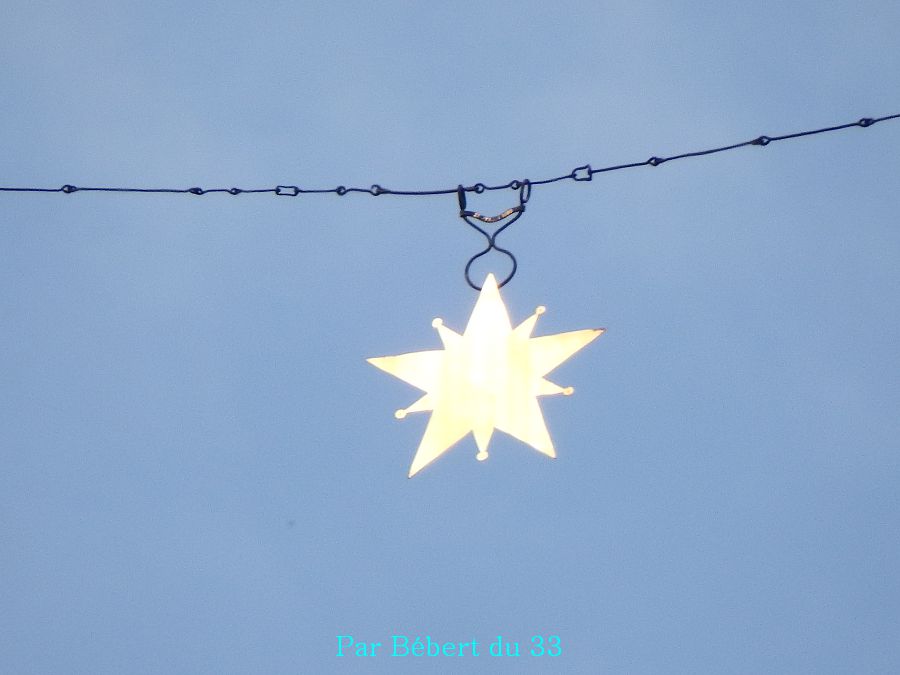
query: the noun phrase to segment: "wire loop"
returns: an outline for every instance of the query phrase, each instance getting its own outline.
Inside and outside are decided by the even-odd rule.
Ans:
[[[496,216],[485,216],[477,212],[467,210],[466,189],[460,184],[457,189],[457,194],[460,211],[459,216],[471,227],[484,236],[487,242],[487,246],[468,260],[464,270],[465,279],[469,286],[477,291],[481,291],[482,287],[473,282],[470,275],[471,268],[475,261],[494,250],[508,257],[512,264],[512,269],[502,281],[498,283],[498,287],[503,287],[515,276],[518,266],[517,259],[508,249],[498,246],[496,242],[498,235],[519,219],[525,211],[525,206],[531,195],[532,182],[526,179],[522,181],[512,181],[510,188],[514,183],[519,193],[519,204],[502,212]],[[494,223],[505,221],[492,234],[478,224],[474,220],[484,223]]]

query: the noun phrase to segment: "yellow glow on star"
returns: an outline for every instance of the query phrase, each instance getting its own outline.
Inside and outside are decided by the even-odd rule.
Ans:
[[[545,309],[540,307],[516,328],[512,327],[493,274],[486,279],[463,335],[446,327],[439,318],[433,321],[445,349],[366,359],[370,363],[427,393],[408,407],[397,411],[394,416],[402,420],[409,412],[433,411],[409,471],[410,478],[436,459],[469,433],[473,433],[478,449],[477,460],[488,458],[488,445],[495,429],[505,432],[550,457],[557,457],[536,397],[557,394],[571,395],[572,387],[563,388],[544,378],[548,373],[603,333],[605,329],[587,329],[539,337],[531,337],[537,318]]]

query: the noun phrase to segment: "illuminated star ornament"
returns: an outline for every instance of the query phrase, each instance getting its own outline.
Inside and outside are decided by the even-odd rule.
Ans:
[[[445,326],[440,318],[431,324],[437,329],[444,348],[368,359],[369,363],[427,393],[405,409],[398,410],[394,415],[400,420],[410,412],[431,411],[431,416],[408,473],[411,478],[472,431],[478,448],[477,460],[488,458],[488,448],[494,429],[507,433],[551,458],[556,454],[537,399],[541,396],[574,393],[571,387],[562,387],[544,378],[547,374],[602,334],[605,329],[588,329],[532,338],[537,318],[546,308],[538,307],[533,315],[513,329],[494,275],[489,275],[483,285],[465,331],[462,335]]]

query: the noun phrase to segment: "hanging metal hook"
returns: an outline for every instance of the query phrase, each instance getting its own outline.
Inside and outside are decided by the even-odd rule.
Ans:
[[[519,190],[519,205],[506,210],[497,216],[484,216],[477,212],[467,210],[466,189],[462,185],[458,186],[457,193],[460,210],[460,217],[471,227],[483,235],[487,241],[487,247],[470,258],[465,267],[465,278],[468,285],[477,291],[481,291],[481,287],[474,283],[470,276],[471,267],[476,260],[494,250],[506,255],[512,261],[512,271],[497,285],[502,288],[513,278],[517,270],[517,261],[514,255],[508,250],[497,245],[496,240],[497,236],[521,217],[525,210],[525,206],[531,195],[531,183],[527,179],[523,181],[513,181],[510,187]],[[472,220],[473,219],[486,223],[496,223],[506,220],[492,233],[488,232]]]

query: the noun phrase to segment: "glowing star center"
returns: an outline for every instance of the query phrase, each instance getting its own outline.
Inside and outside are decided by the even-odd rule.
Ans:
[[[603,333],[605,329],[587,329],[534,338],[530,337],[538,317],[546,310],[539,306],[532,316],[513,329],[493,275],[488,275],[463,335],[446,327],[439,318],[431,324],[438,330],[444,349],[367,359],[374,365],[427,393],[410,406],[394,413],[401,420],[410,412],[433,411],[409,471],[410,477],[435,460],[470,432],[474,435],[478,449],[477,460],[488,458],[488,448],[494,429],[505,432],[550,457],[557,456],[536,397],[557,394],[571,395],[572,387],[562,388],[543,377]]]

